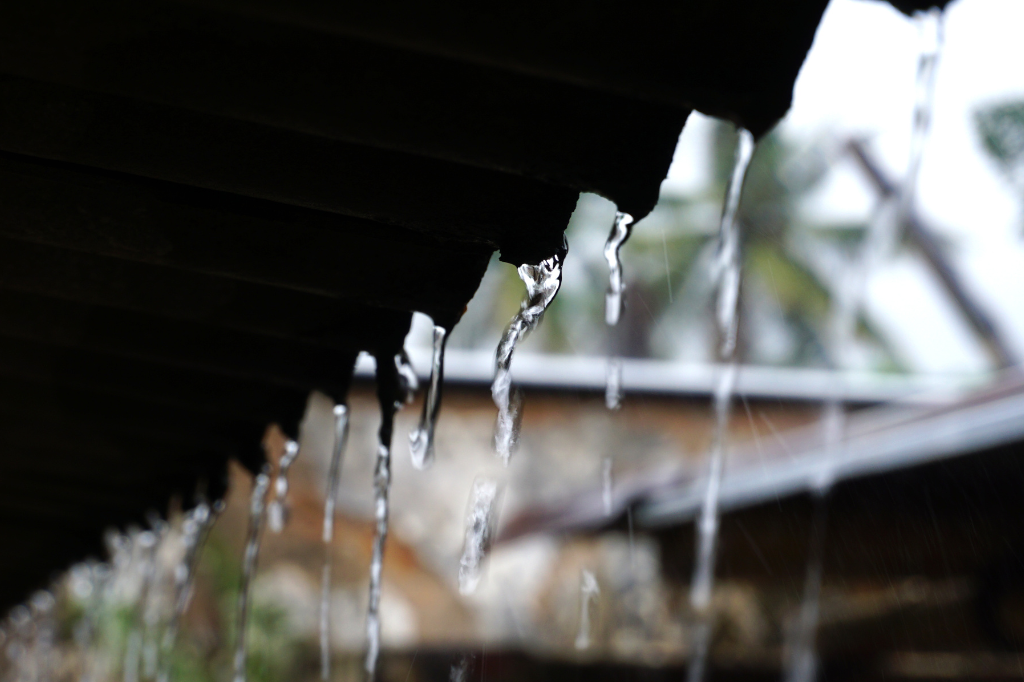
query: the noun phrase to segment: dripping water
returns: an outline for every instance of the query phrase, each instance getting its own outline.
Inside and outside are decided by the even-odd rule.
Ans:
[[[334,444],[328,474],[328,485],[325,497],[325,506],[323,532],[323,541],[328,544],[333,538],[333,530],[338,489],[340,482],[340,472],[348,435],[349,413],[347,406],[343,404],[337,404],[333,410],[335,422]]]
[[[73,634],[75,643],[80,651],[88,652],[92,649],[98,624],[97,620],[103,601],[103,593],[110,575],[110,566],[90,561],[71,568],[72,593],[84,600],[88,600],[83,610],[83,617],[76,626]],[[93,679],[91,658],[87,656],[83,658],[80,682],[89,682]]]
[[[237,611],[237,637],[234,658],[234,682],[246,682],[247,647],[246,630],[251,586],[256,568],[266,508],[266,497],[270,484],[269,467],[265,467],[255,478],[249,506],[249,523],[243,559],[243,568],[241,584],[239,589]]]
[[[447,329],[436,324],[433,329],[433,345],[430,377],[424,401],[422,414],[418,428],[409,434],[411,456],[414,467],[421,470],[428,468],[434,461],[434,435],[437,421],[440,411],[444,363],[444,355],[447,338]]]
[[[627,506],[626,511],[628,546],[629,563],[631,578],[635,577],[635,548],[632,510],[632,506]]]
[[[580,596],[581,601],[579,627],[574,647],[578,650],[585,650],[589,648],[591,643],[591,621],[590,608],[599,596],[600,592],[596,578],[592,572],[584,569],[581,573]]]
[[[602,499],[603,509],[605,516],[611,516],[613,509],[613,463],[611,457],[607,457],[603,459],[602,468]]]
[[[604,246],[604,256],[609,268],[609,286],[606,293],[605,306],[605,318],[607,326],[616,326],[619,320],[622,308],[622,294],[625,289],[622,273],[622,266],[620,256],[620,249],[631,235],[633,218],[629,213],[617,212],[610,234]]]
[[[462,656],[457,664],[453,664],[450,670],[449,682],[469,682],[469,675],[472,670],[474,657],[470,654],[466,654]]]
[[[838,370],[849,369],[853,360],[856,327],[868,276],[898,240],[900,230],[912,211],[924,149],[930,130],[933,111],[935,79],[943,41],[943,13],[935,7],[915,15],[921,43],[915,79],[915,101],[908,164],[904,180],[893,202],[884,200],[870,224],[865,240],[853,262],[841,275],[833,297],[833,312],[830,331],[834,365]],[[826,451],[811,486],[815,499],[804,589],[799,612],[791,630],[786,665],[786,681],[791,682],[811,682],[816,678],[817,666],[815,643],[819,619],[824,547],[827,523],[828,497],[834,478],[834,459],[845,429],[845,381],[836,382],[834,394],[826,404],[822,418]]]
[[[787,634],[786,652],[788,656],[784,662],[784,674],[787,682],[814,682],[817,672],[816,638],[820,609],[820,596],[823,573],[823,557],[827,523],[828,497],[834,480],[835,458],[843,436],[846,416],[843,405],[843,380],[836,381],[835,395],[826,402],[822,417],[825,451],[810,483],[814,501],[811,523],[807,565],[800,609]],[[840,354],[852,341],[852,320],[857,310],[840,305],[833,316],[833,333],[849,331],[850,337],[835,336],[833,340]]]
[[[608,359],[606,371],[605,404],[608,410],[617,410],[621,405],[623,392],[622,383],[622,360],[613,356]]]
[[[153,640],[158,614],[151,606],[152,596],[155,591],[158,570],[156,556],[167,527],[166,523],[155,518],[150,520],[152,529],[138,534],[137,545],[141,550],[140,569],[142,583],[138,600],[137,609],[142,629],[134,629],[130,636],[128,649],[125,657],[124,676],[126,681],[137,680],[142,676],[149,678],[156,675],[157,653],[156,644]]]
[[[40,590],[32,595],[29,601],[35,631],[31,657],[34,661],[36,672],[34,678],[40,680],[47,681],[51,679],[56,671],[54,647],[57,633],[56,610],[56,601],[53,594],[47,590]]]
[[[277,476],[274,484],[275,494],[273,499],[267,507],[267,519],[269,528],[275,533],[282,532],[287,522],[288,512],[286,499],[289,487],[289,481],[288,477],[290,468],[299,454],[299,444],[294,440],[288,440],[285,445],[285,451],[279,463]]]
[[[370,572],[370,586],[367,619],[368,651],[365,664],[366,671],[372,678],[379,655],[380,641],[380,632],[379,609],[381,588],[383,553],[388,527],[390,472],[390,445],[381,438],[378,444],[376,461],[374,470],[375,516],[376,531],[373,544]],[[392,415],[386,415],[385,419],[391,420]]]
[[[716,320],[721,337],[720,358],[724,361],[731,362],[735,353],[737,322],[736,312],[740,282],[740,231],[737,216],[744,181],[755,146],[753,135],[742,127],[739,131],[733,170],[727,187],[719,233],[714,273],[718,286]]]
[[[395,414],[410,398],[411,391],[416,390],[417,380],[404,350],[395,355],[393,369],[378,360],[378,394],[381,410],[381,423],[378,433],[378,444],[373,476],[375,532],[371,557],[369,597],[366,626],[368,643],[365,668],[370,680],[374,677],[380,651],[380,618],[379,613],[384,549],[388,531],[389,503],[389,492],[391,477],[391,444]]]
[[[937,68],[944,39],[943,13],[936,6],[927,11],[919,12],[915,15],[921,42],[915,81],[915,99],[909,160],[905,178],[899,194],[899,212],[901,225],[909,215],[912,208],[925,145],[930,131],[934,106],[934,93]]]
[[[176,642],[181,620],[190,602],[193,583],[203,548],[213,526],[225,508],[225,504],[221,499],[211,505],[205,501],[201,501],[185,515],[182,524],[182,543],[184,547],[184,553],[174,570],[174,608],[165,630],[162,643],[162,660],[158,678],[159,682],[168,682],[170,677],[170,655],[174,648]]]
[[[817,491],[815,497],[807,568],[801,604],[796,621],[792,626],[791,637],[788,648],[789,654],[785,667],[786,682],[812,682],[816,679],[817,661],[815,642],[820,610],[820,597],[823,569],[823,555],[827,521],[827,490]]]
[[[319,639],[321,660],[321,678],[326,681],[330,678],[330,614],[332,555],[335,510],[340,478],[341,466],[348,435],[349,415],[347,405],[339,404],[334,407],[335,427],[334,442],[329,469],[325,503],[322,540],[324,544],[324,563],[322,571],[321,596],[320,603]]]
[[[396,383],[399,395],[395,401],[396,405],[395,410],[401,409],[402,405],[410,403],[419,387],[418,378],[406,351],[403,348],[394,358],[395,370],[397,374]]]
[[[35,626],[30,610],[25,605],[18,605],[12,609],[8,615],[8,619],[10,623],[10,641],[4,649],[12,669],[14,679],[19,681],[27,679],[35,679],[39,677],[37,668],[38,662],[32,655],[32,646],[35,633]]]
[[[498,412],[494,441],[496,451],[507,466],[518,440],[518,434],[521,417],[521,397],[518,392],[511,392],[511,364],[517,344],[536,328],[547,308],[554,299],[561,285],[564,248],[562,252],[535,265],[520,265],[517,272],[528,289],[519,311],[512,319],[497,346],[495,376],[491,390]]]
[[[816,637],[818,626],[829,496],[835,475],[835,459],[844,435],[846,415],[844,409],[844,381],[838,380],[835,384],[835,392],[825,405],[822,417],[825,451],[810,481],[814,504],[812,515],[807,564],[803,592],[799,611],[787,634],[786,650],[787,657],[783,664],[786,682],[813,682],[817,676]],[[848,352],[851,343],[856,309],[839,303],[833,315],[833,338],[840,365],[844,351]]]
[[[631,235],[633,218],[629,213],[617,212],[608,238],[604,247],[604,256],[609,268],[609,283],[605,300],[605,322],[610,327],[617,326],[622,310],[622,295],[625,289],[622,272],[620,253],[621,248]],[[606,406],[610,409],[619,409],[622,397],[622,362],[612,354],[608,361],[606,377]]]
[[[731,395],[735,380],[736,370],[735,364],[729,364],[720,378],[714,397],[715,423],[714,441],[708,460],[707,478],[700,516],[698,522],[698,545],[697,558],[690,596],[691,605],[700,614],[708,608],[713,584],[715,556],[715,550],[719,521],[717,508],[724,462],[724,444],[729,414]]]
[[[714,273],[718,284],[716,320],[721,342],[718,354],[725,367],[719,377],[714,396],[715,427],[711,449],[708,456],[702,504],[697,524],[697,553],[690,593],[690,605],[697,619],[692,645],[692,651],[688,675],[689,682],[700,682],[704,677],[711,632],[710,601],[714,578],[715,557],[719,523],[718,501],[724,460],[728,421],[737,368],[735,362],[737,326],[737,306],[740,283],[740,234],[737,216],[744,181],[754,150],[755,142],[752,134],[743,128],[739,129],[733,170],[727,187],[720,226]]]
[[[480,581],[482,564],[490,549],[496,530],[502,492],[502,487],[498,482],[490,479],[480,478],[474,481],[466,519],[465,538],[459,569],[459,589],[461,594],[470,594],[475,591]]]

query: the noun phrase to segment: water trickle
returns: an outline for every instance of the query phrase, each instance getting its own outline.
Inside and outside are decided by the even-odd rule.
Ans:
[[[31,613],[25,605],[18,605],[12,609],[8,615],[10,626],[10,641],[5,649],[14,681],[38,679],[37,662],[32,655],[31,651],[35,632],[35,626]]]
[[[511,364],[517,344],[536,328],[547,308],[554,299],[561,285],[564,251],[535,265],[520,265],[517,271],[526,286],[527,291],[519,312],[512,318],[497,347],[495,376],[491,390],[498,412],[494,441],[496,451],[507,466],[518,440],[519,425],[521,418],[521,398],[518,393],[511,391]]]
[[[225,508],[225,504],[221,499],[211,505],[205,501],[200,501],[193,509],[186,513],[182,523],[182,541],[184,552],[173,573],[174,587],[174,608],[165,630],[162,642],[162,659],[158,678],[159,682],[168,682],[170,677],[171,654],[176,642],[181,620],[190,602],[193,584],[203,547],[214,524]]]
[[[590,611],[592,603],[597,601],[600,591],[596,578],[592,572],[584,569],[581,573],[580,596],[581,601],[579,627],[574,647],[578,650],[585,650],[589,648],[591,643],[591,622]]]
[[[282,532],[287,522],[288,515],[287,500],[287,495],[289,487],[289,481],[288,476],[290,468],[299,454],[299,444],[294,440],[288,440],[285,445],[285,452],[280,460],[274,486],[275,493],[274,498],[267,507],[267,519],[269,528],[275,533]]]
[[[419,387],[419,380],[408,356],[407,352],[403,349],[394,358],[395,366],[397,374],[398,394],[395,405],[396,410],[400,409],[405,404],[410,403]]]
[[[474,656],[467,654],[462,656],[457,664],[453,664],[450,671],[449,682],[469,682],[469,675],[472,669],[473,661]]]
[[[706,475],[705,490],[697,528],[698,534],[698,545],[697,558],[690,596],[691,606],[699,612],[705,611],[709,604],[713,581],[716,542],[719,523],[718,512],[718,502],[724,458],[724,449],[732,390],[735,382],[736,368],[735,364],[729,364],[725,369],[716,388],[714,403],[716,421],[714,439],[708,458],[708,470]]]
[[[612,228],[604,248],[604,255],[609,268],[609,285],[606,293],[605,306],[605,320],[609,327],[617,325],[621,315],[622,305],[622,295],[625,289],[625,284],[623,280],[620,253],[621,248],[631,235],[633,219],[631,215],[621,212],[617,212]],[[608,409],[619,409],[622,397],[622,362],[612,354],[609,358],[606,374],[606,389],[605,398]]]
[[[635,550],[634,533],[632,511],[632,506],[628,506],[626,511],[628,546],[629,561],[631,577],[633,576],[635,567]]]
[[[920,45],[915,83],[915,100],[909,160],[905,178],[899,194],[899,212],[901,225],[908,216],[912,208],[925,145],[930,131],[934,106],[935,77],[944,39],[943,13],[940,9],[933,7],[927,11],[918,12],[915,16],[919,31]]]
[[[743,185],[755,146],[753,135],[748,130],[739,129],[733,169],[727,188],[719,230],[718,243],[714,267],[714,273],[718,286],[718,293],[716,309],[716,320],[721,337],[720,356],[723,360],[731,361],[735,351],[737,324],[736,311],[739,291],[741,271],[740,255],[741,247],[740,231],[737,217]]]
[[[395,375],[382,370],[379,360],[377,379],[381,410],[381,423],[378,433],[378,445],[373,477],[375,530],[370,569],[369,600],[366,623],[368,643],[365,668],[369,678],[373,680],[380,651],[380,605],[384,548],[388,532],[389,492],[391,477],[391,444],[395,414],[408,397],[408,391],[416,387],[404,373],[404,368],[412,369],[403,350],[395,358]],[[410,376],[415,381],[415,373]]]
[[[719,356],[725,366],[719,377],[714,396],[715,427],[712,445],[708,455],[701,510],[697,522],[697,552],[689,599],[697,621],[694,632],[688,678],[692,682],[700,682],[704,677],[711,630],[710,600],[714,580],[715,558],[719,524],[719,497],[724,461],[728,422],[737,369],[735,362],[737,327],[737,308],[741,271],[741,240],[737,216],[744,182],[755,147],[753,135],[745,129],[739,129],[734,165],[726,191],[720,226],[714,272],[718,287],[716,319],[720,339]]]
[[[324,564],[322,571],[319,631],[321,663],[321,678],[327,681],[330,677],[330,612],[333,528],[342,461],[348,436],[349,414],[347,405],[339,404],[334,407],[335,425],[334,442],[329,469],[323,521]]]
[[[255,477],[249,508],[249,523],[243,559],[243,569],[237,604],[237,638],[234,656],[234,682],[245,682],[246,678],[247,647],[246,630],[251,588],[256,569],[266,507],[266,497],[271,481],[268,467]]]
[[[813,682],[816,678],[817,660],[815,643],[820,611],[820,598],[823,570],[823,558],[827,521],[827,488],[816,495],[813,516],[807,569],[800,610],[790,632],[788,647],[788,658],[785,665],[785,677],[788,682]]]
[[[165,521],[154,515],[149,519],[152,530],[140,534],[140,544],[144,550],[142,565],[142,573],[143,583],[139,601],[139,609],[143,626],[141,642],[140,657],[142,675],[146,680],[156,677],[158,665],[159,645],[156,633],[161,616],[159,599],[155,597],[159,590],[160,570],[157,554],[169,528]]]
[[[611,457],[607,457],[603,459],[602,468],[602,502],[605,516],[611,516],[613,509],[613,463]]]
[[[620,249],[631,235],[633,218],[629,213],[617,212],[611,231],[604,247],[604,256],[609,268],[609,286],[606,294],[605,317],[607,326],[616,326],[621,315],[622,303],[622,296],[625,286],[622,275],[622,266],[620,256]]]
[[[434,436],[437,420],[440,412],[443,377],[445,347],[447,339],[447,330],[443,327],[435,325],[433,331],[433,346],[431,370],[428,388],[424,399],[423,410],[418,428],[409,435],[412,462],[415,468],[422,470],[430,467],[434,459]]]
[[[502,487],[498,482],[490,479],[480,478],[474,481],[466,519],[465,540],[459,568],[459,589],[461,594],[469,594],[475,591],[480,581],[482,563],[489,551],[497,528],[497,522],[502,492]]]
[[[830,332],[834,367],[842,369],[852,366],[857,318],[861,309],[868,276],[897,242],[902,227],[911,214],[925,145],[930,131],[934,99],[935,76],[943,42],[943,14],[937,7],[916,15],[921,44],[916,73],[915,100],[908,165],[903,182],[894,200],[883,201],[853,262],[840,277],[833,295],[833,309]],[[819,618],[824,546],[827,522],[828,495],[834,480],[834,458],[843,437],[846,419],[844,404],[846,387],[842,380],[836,382],[833,394],[826,404],[822,417],[825,451],[811,486],[815,501],[804,588],[800,609],[789,633],[785,677],[788,682],[810,682],[816,678],[817,664],[815,644]]]
[[[80,682],[89,682],[93,679],[90,652],[94,643],[97,629],[99,613],[102,606],[106,582],[110,575],[110,566],[91,561],[73,566],[70,572],[70,592],[75,599],[84,605],[82,616],[73,631],[73,639],[78,649],[86,654],[82,660]]]
[[[52,679],[57,672],[55,662],[56,655],[55,646],[57,634],[56,601],[52,593],[47,590],[42,590],[33,594],[29,599],[29,603],[34,632],[32,633],[30,657],[35,670],[30,679],[46,681]]]
[[[138,556],[138,571],[142,582],[134,607],[135,614],[138,621],[143,621],[144,629],[148,631],[147,602],[152,582],[153,565],[158,539],[152,531],[138,532],[134,543]],[[128,636],[122,666],[123,678],[124,682],[138,682],[141,676],[145,635],[144,630],[139,628],[136,622]]]
[[[609,357],[606,372],[606,380],[605,401],[607,409],[612,410],[618,410],[621,404],[623,394],[622,381],[622,360],[616,357]]]
[[[383,551],[388,529],[388,494],[390,483],[390,446],[380,441],[378,448],[374,474],[376,532],[374,540],[370,570],[370,596],[367,617],[368,651],[365,666],[368,673],[373,676],[379,655],[380,635],[379,607],[381,590]]]

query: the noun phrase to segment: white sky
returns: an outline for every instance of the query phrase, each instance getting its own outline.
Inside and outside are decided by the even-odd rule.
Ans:
[[[918,190],[919,211],[952,243],[953,258],[974,294],[987,306],[1024,357],[1024,234],[1024,204],[982,153],[974,128],[972,113],[983,104],[1024,98],[1024,0],[956,0],[945,12],[945,42],[937,75],[932,132],[925,151]],[[919,38],[916,24],[886,4],[869,0],[831,0],[795,88],[793,106],[780,129],[791,140],[810,140],[825,135],[841,138],[854,133],[868,138],[878,157],[897,178],[907,164]],[[924,266],[913,258],[899,258],[879,271],[868,286],[868,306],[873,318],[882,326],[905,361],[918,371],[939,373],[983,370],[987,359]],[[861,217],[869,211],[873,197],[851,164],[840,165],[807,208],[820,215]],[[694,157],[703,152],[709,123],[696,114],[687,125],[665,188],[692,188],[704,181],[693,174],[706,165]]]

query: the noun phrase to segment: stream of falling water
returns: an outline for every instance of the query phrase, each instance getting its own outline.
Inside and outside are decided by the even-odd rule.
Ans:
[[[335,426],[334,441],[328,474],[327,488],[325,501],[322,540],[324,545],[324,561],[322,573],[319,621],[319,639],[321,663],[321,679],[327,681],[330,677],[331,652],[330,645],[330,629],[331,576],[333,561],[332,549],[334,530],[335,509],[340,481],[341,467],[348,436],[349,414],[347,406],[343,404],[337,404],[334,408]]]
[[[457,664],[453,664],[450,670],[449,682],[469,682],[469,675],[472,670],[474,657],[470,653],[462,656]]]
[[[602,505],[605,516],[611,516],[613,509],[613,462],[611,457],[605,457],[602,463]]]
[[[631,235],[633,218],[629,213],[617,212],[611,231],[604,247],[604,256],[609,268],[609,286],[606,293],[605,318],[607,326],[616,326],[620,318],[622,307],[622,294],[625,289],[622,273],[622,266],[620,256],[620,249]]]
[[[433,329],[433,343],[431,371],[419,426],[409,434],[411,456],[414,467],[421,470],[431,467],[434,459],[434,434],[440,410],[443,378],[445,345],[447,340],[447,329],[436,324]]]
[[[612,327],[617,325],[621,316],[622,306],[622,295],[625,289],[620,254],[621,248],[631,235],[633,218],[629,213],[617,212],[608,238],[604,247],[604,256],[609,268],[609,283],[605,300],[605,320],[607,326]],[[613,351],[609,356],[606,375],[606,391],[605,398],[608,409],[619,409],[622,397],[622,364]]]
[[[371,557],[369,597],[366,626],[368,643],[365,667],[369,680],[374,678],[380,651],[380,606],[384,549],[388,531],[389,505],[389,491],[391,479],[391,446],[395,414],[411,397],[417,386],[416,376],[404,350],[394,356],[394,368],[389,368],[378,358],[377,382],[381,414],[381,423],[378,433],[378,444],[373,476],[375,532]]]
[[[480,581],[482,564],[490,549],[497,527],[497,521],[503,489],[499,482],[484,478],[479,478],[474,481],[466,519],[464,548],[460,559],[458,579],[460,593],[466,595],[474,592]]]
[[[390,471],[390,432],[386,440],[382,434],[378,443],[376,461],[374,469],[375,519],[375,531],[370,569],[370,584],[367,622],[368,650],[364,667],[372,680],[375,673],[380,647],[380,624],[379,613],[384,547],[388,530]],[[394,413],[384,410],[382,417],[387,424],[382,424],[381,433],[391,430]]]
[[[270,530],[277,534],[282,532],[288,520],[287,495],[289,487],[289,470],[298,456],[300,448],[298,443],[294,440],[288,440],[285,445],[285,451],[279,463],[277,475],[274,484],[275,495],[267,507],[267,520]]]
[[[249,523],[243,559],[243,568],[241,584],[239,590],[237,610],[237,624],[236,647],[234,655],[234,682],[246,682],[247,647],[246,630],[251,587],[256,568],[266,508],[266,498],[271,479],[268,465],[255,477],[249,505]]]
[[[80,682],[90,682],[94,679],[93,660],[88,654],[92,648],[96,638],[98,615],[103,603],[103,597],[112,573],[111,565],[89,561],[71,569],[72,584],[78,586],[72,588],[72,593],[84,599],[86,603],[83,609],[83,616],[73,635],[75,643],[81,652],[86,653],[82,661]]]
[[[719,522],[718,502],[725,452],[728,421],[737,368],[735,362],[737,323],[737,305],[741,273],[739,224],[736,219],[747,170],[754,152],[755,140],[750,131],[740,128],[738,134],[734,165],[726,191],[719,233],[715,270],[718,287],[716,319],[721,342],[719,357],[725,366],[719,378],[714,397],[715,431],[708,459],[703,500],[696,526],[697,552],[690,593],[690,605],[696,618],[688,675],[689,682],[700,682],[704,677],[711,634],[712,618],[709,606],[714,579],[715,559]]]
[[[920,46],[915,83],[915,97],[909,159],[906,174],[899,193],[899,216],[901,225],[912,209],[925,146],[931,127],[934,105],[934,93],[937,68],[944,40],[944,25],[942,11],[935,7],[925,12],[918,12],[915,16],[919,34]]]
[[[225,504],[221,499],[211,505],[205,501],[200,501],[193,509],[186,513],[182,523],[182,542],[184,551],[181,559],[174,569],[174,608],[166,626],[161,646],[161,659],[157,682],[169,682],[170,676],[171,654],[176,643],[181,619],[187,609],[191,596],[192,586],[203,548],[213,526],[225,508]]]
[[[152,530],[140,532],[135,543],[140,549],[140,570],[142,582],[136,608],[143,629],[136,628],[131,631],[126,649],[123,672],[125,682],[137,682],[142,676],[151,677],[156,674],[156,649],[153,637],[157,613],[149,607],[158,571],[156,557],[159,546],[166,529],[166,524],[159,520],[152,524]]]
[[[526,286],[527,291],[519,312],[512,318],[497,347],[495,376],[491,390],[498,413],[494,441],[496,451],[507,466],[518,440],[519,426],[521,418],[521,395],[511,391],[511,364],[517,344],[536,328],[547,308],[554,299],[561,285],[564,251],[535,265],[520,265],[517,271]]]
[[[896,243],[904,223],[912,211],[924,149],[930,130],[934,104],[935,77],[944,39],[943,13],[935,7],[916,15],[920,44],[915,83],[915,97],[908,165],[904,179],[895,198],[882,201],[869,225],[867,235],[852,265],[841,275],[833,297],[834,309],[830,329],[835,367],[840,370],[849,369],[853,362],[857,318],[863,305],[863,297],[869,275]],[[844,381],[836,382],[834,394],[827,402],[822,416],[826,452],[812,487],[815,498],[804,588],[799,612],[791,631],[785,670],[786,682],[813,682],[817,675],[816,637],[819,621],[824,547],[827,526],[828,498],[834,476],[834,458],[844,436],[846,418]]]
[[[595,575],[590,571],[584,569],[581,573],[580,598],[581,602],[580,609],[579,629],[574,645],[577,650],[585,650],[589,648],[591,643],[591,623],[590,610],[593,603],[599,598],[600,590]]]
[[[820,597],[823,569],[823,555],[827,521],[827,489],[815,495],[807,568],[801,605],[796,621],[792,626],[791,637],[788,648],[788,659],[784,664],[785,678],[788,682],[812,682],[816,679],[817,663],[815,644],[820,608]]]

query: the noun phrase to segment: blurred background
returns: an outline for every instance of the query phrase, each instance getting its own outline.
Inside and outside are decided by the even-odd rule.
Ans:
[[[755,482],[729,499],[735,511],[751,505],[755,527],[737,516],[723,526],[711,676],[777,679],[785,673],[790,631],[803,599],[812,512],[808,500],[788,501],[796,465],[814,468],[824,404],[838,401],[850,414],[848,457],[866,461],[879,452],[873,433],[893,448],[871,471],[921,465],[903,487],[936,491],[926,517],[887,501],[899,538],[876,530],[870,510],[835,510],[824,543],[846,548],[827,560],[820,607],[822,668],[827,677],[1019,679],[1024,609],[1014,490],[998,509],[983,507],[995,488],[971,487],[971,474],[927,469],[931,457],[987,457],[1020,451],[1023,389],[1010,370],[1024,355],[1024,58],[1021,46],[1024,6],[1019,0],[957,0],[945,12],[945,40],[938,66],[933,117],[913,206],[917,229],[904,231],[865,267],[862,253],[888,185],[900,183],[908,163],[920,37],[917,25],[887,5],[863,0],[831,0],[796,86],[792,111],[756,149],[739,212],[743,238],[738,357],[741,366],[729,433],[730,472]],[[382,680],[505,679],[676,679],[690,652],[691,621],[686,600],[693,541],[685,499],[700,476],[714,427],[710,399],[717,376],[712,265],[721,206],[737,136],[732,125],[693,113],[684,129],[656,211],[636,225],[622,253],[626,285],[624,319],[612,330],[603,321],[608,272],[602,251],[616,207],[596,195],[582,195],[567,231],[569,246],[561,291],[538,330],[519,348],[512,377],[525,391],[521,445],[507,469],[493,453],[494,408],[490,394],[494,347],[524,293],[514,267],[495,260],[448,344],[446,398],[436,436],[437,462],[426,472],[411,467],[406,437],[418,420],[422,394],[399,415],[394,441],[391,532],[387,540],[382,599]],[[10,679],[156,680],[157,625],[166,618],[174,568],[181,558],[180,514],[169,524],[112,539],[112,566],[80,565],[11,620],[9,633],[31,619],[43,657],[7,647]],[[283,534],[266,533],[254,586],[249,671],[252,680],[318,679],[322,504],[333,430],[330,402],[314,394],[303,426],[301,454],[291,474],[289,525]],[[330,603],[333,680],[361,680],[373,509],[372,470],[379,419],[369,358],[362,358],[350,402],[352,431],[342,473]],[[213,680],[229,676],[251,478],[239,468],[232,473],[230,498],[200,557],[194,591],[171,661],[172,679]],[[458,577],[471,491],[479,479],[499,483],[498,537],[475,593],[460,595]],[[853,339],[837,345],[833,322],[852,273],[860,273]],[[406,344],[420,377],[428,374],[432,321],[418,314]],[[614,412],[604,406],[607,356],[624,357],[624,405]],[[950,475],[964,484],[959,508],[948,497]],[[154,532],[165,537],[158,553],[144,554]],[[960,449],[932,443],[936,432]],[[977,465],[990,478],[1002,468]]]

